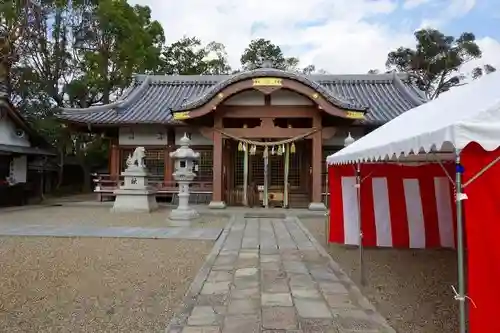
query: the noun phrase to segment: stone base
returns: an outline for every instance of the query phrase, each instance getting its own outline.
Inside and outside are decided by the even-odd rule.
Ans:
[[[226,206],[225,202],[221,201],[211,201],[208,206],[210,210],[211,209],[225,209],[226,207]]]
[[[195,210],[191,208],[187,208],[189,209],[175,209],[171,211],[169,216],[167,220],[168,224],[172,226],[187,227],[191,226],[192,221],[197,219],[199,217],[199,213]]]
[[[117,213],[144,212],[148,213],[158,209],[158,205],[156,199],[156,191],[146,189],[144,190],[118,189],[113,192],[116,196],[114,204],[110,211]]]
[[[311,202],[309,205],[308,209],[311,211],[325,211],[327,210],[325,204],[322,202]]]

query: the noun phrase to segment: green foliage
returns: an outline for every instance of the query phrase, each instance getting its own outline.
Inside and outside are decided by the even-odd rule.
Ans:
[[[194,37],[183,37],[182,39],[171,44],[165,47],[163,53],[163,63],[162,72],[165,74],[191,75],[210,74],[227,74],[232,72],[227,60],[227,54],[224,45],[214,42],[204,46],[198,38]]]
[[[289,71],[301,72],[305,74],[311,74],[315,72],[315,65],[310,65],[302,69],[298,68],[300,62],[298,58],[294,57],[285,57],[280,47],[274,44],[269,40],[261,38],[259,39],[252,40],[241,56],[240,61],[243,70],[252,70],[266,65],[266,62],[270,62],[273,68]]]
[[[426,93],[428,98],[431,99],[438,97],[441,93],[447,91],[453,87],[461,84],[465,77],[459,73],[460,68],[466,63],[472,60],[480,58],[482,54],[480,49],[476,42],[474,34],[465,32],[457,38],[445,35],[439,31],[434,29],[425,29],[415,32],[415,36],[417,43],[415,49],[402,47],[399,48],[395,51],[389,53],[386,64],[387,68],[410,73],[414,82],[420,89]],[[472,76],[476,78],[483,74],[483,69],[477,68],[473,71]],[[489,65],[484,70],[485,74],[494,70],[493,67]]]

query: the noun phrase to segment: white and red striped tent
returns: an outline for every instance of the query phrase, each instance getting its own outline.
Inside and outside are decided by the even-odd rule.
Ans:
[[[355,245],[358,234],[357,201],[356,189],[353,185],[354,165],[361,165],[360,205],[361,225],[366,245],[427,248],[456,246],[460,254],[463,250],[461,238],[454,236],[454,229],[464,229],[467,252],[467,296],[474,300],[475,306],[469,306],[469,333],[500,333],[500,321],[496,320],[500,290],[498,283],[500,276],[500,169],[500,72],[495,72],[469,84],[455,88],[436,99],[403,114],[334,154],[328,157],[331,202],[330,241]],[[463,178],[465,194],[457,197],[463,205],[464,223],[453,214],[455,205],[452,187],[455,175]],[[395,163],[423,159],[433,163],[416,166],[395,165]],[[465,332],[464,304],[461,300],[460,333]],[[436,163],[452,152],[451,167]],[[458,299],[465,299],[465,283],[460,283]],[[463,272],[459,264],[459,283]]]

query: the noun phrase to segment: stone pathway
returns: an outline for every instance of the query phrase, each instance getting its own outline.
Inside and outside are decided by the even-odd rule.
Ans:
[[[159,228],[127,227],[103,227],[81,226],[72,225],[70,226],[62,226],[15,224],[0,224],[0,235],[7,236],[40,236],[63,237],[99,237],[122,238],[177,239],[210,240],[216,240],[223,231],[219,228],[189,228],[181,227]]]
[[[359,290],[302,225],[296,217],[280,218],[247,218],[241,216],[233,218],[220,237],[185,297],[184,304],[168,325],[165,333],[247,333],[266,332],[270,333],[287,332],[301,333],[316,332],[347,333],[396,333],[362,295]]]

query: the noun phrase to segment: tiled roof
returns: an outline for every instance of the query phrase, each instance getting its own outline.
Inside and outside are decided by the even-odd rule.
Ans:
[[[279,74],[283,77],[285,72],[265,69],[261,69],[250,72],[233,75],[186,75],[174,76],[152,75],[138,75],[129,90],[115,103],[83,109],[62,109],[58,117],[66,121],[85,124],[105,125],[122,124],[175,124],[172,115],[172,111],[178,111],[203,105],[221,89],[233,83],[255,76],[275,76]],[[420,91],[410,84],[407,75],[399,73],[355,75],[312,75],[308,76],[286,73],[286,77],[303,83],[318,91],[333,104],[341,108],[351,110],[367,110],[366,117],[362,122],[379,124],[387,122],[404,112],[425,102],[425,98]]]

